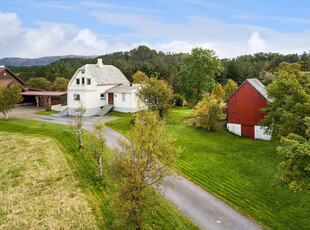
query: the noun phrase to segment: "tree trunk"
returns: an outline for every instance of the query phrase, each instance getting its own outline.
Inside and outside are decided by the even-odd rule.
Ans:
[[[8,121],[8,113],[4,112],[3,113],[5,117],[5,121]]]
[[[78,137],[79,145],[78,149],[79,151],[82,147],[82,142],[81,135],[82,137],[81,130],[79,127],[78,132]]]
[[[102,166],[101,157],[102,153],[100,153],[102,152],[98,153],[98,161],[97,159],[98,167],[98,176],[99,178],[102,177]]]

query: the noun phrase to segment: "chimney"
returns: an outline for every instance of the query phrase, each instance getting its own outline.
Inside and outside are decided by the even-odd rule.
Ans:
[[[102,59],[97,59],[97,66],[100,68],[104,67],[103,66]]]

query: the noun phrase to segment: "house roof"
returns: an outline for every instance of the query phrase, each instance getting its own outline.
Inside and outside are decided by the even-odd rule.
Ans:
[[[224,101],[226,102],[243,86],[246,82],[250,84],[256,91],[268,101],[272,101],[270,100],[272,99],[268,98],[267,92],[264,85],[257,79],[255,78],[251,79],[248,79],[243,82],[227,99]]]
[[[4,71],[5,70],[11,74],[22,86],[25,86],[25,82],[13,72],[11,70],[4,66],[1,66],[0,68],[0,72]]]
[[[99,85],[119,84],[129,84],[128,80],[120,70],[112,65],[105,65],[91,64],[87,64],[79,68],[79,70],[84,70],[88,72],[94,79],[97,83]]]
[[[14,82],[14,80],[12,79],[0,79],[0,86],[4,86],[4,85],[8,86]]]
[[[106,92],[111,93],[129,93],[138,89],[141,87],[141,84],[125,84],[123,85],[119,85],[114,87],[107,90],[106,91]]]
[[[65,95],[68,93],[64,91],[28,91],[20,93],[20,95],[27,96],[60,96]]]

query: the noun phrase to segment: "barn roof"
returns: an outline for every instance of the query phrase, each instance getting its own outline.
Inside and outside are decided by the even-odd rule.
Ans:
[[[82,72],[83,70],[88,72],[94,79],[97,83],[99,85],[119,84],[129,84],[128,80],[120,70],[112,65],[105,65],[91,64],[87,64],[79,68]]]
[[[257,79],[255,78],[251,78],[253,79],[248,79],[243,82],[227,99],[224,101],[226,102],[243,86],[246,82],[250,84],[256,91],[268,101],[272,101],[270,100],[272,99],[268,98],[267,92],[264,85]]]
[[[119,92],[120,93],[129,93],[137,89],[142,85],[140,84],[126,84],[122,85],[116,86],[107,90],[106,91],[106,92],[115,93]]]

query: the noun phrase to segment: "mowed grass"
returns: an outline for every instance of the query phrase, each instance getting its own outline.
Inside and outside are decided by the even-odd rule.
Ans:
[[[59,112],[60,111],[50,110],[46,111],[48,110],[44,110],[36,112],[36,114],[43,115],[58,114]]]
[[[57,145],[60,150],[56,153],[63,155],[66,163],[70,169],[76,181],[78,181],[78,187],[87,201],[90,208],[95,219],[95,225],[102,229],[121,229],[115,223],[115,213],[111,210],[110,205],[111,198],[115,191],[115,186],[105,174],[103,180],[98,180],[96,176],[97,171],[96,156],[82,151],[76,151],[77,147],[77,139],[73,134],[69,126],[25,119],[11,119],[7,123],[0,119],[0,132],[11,133],[15,135],[23,134],[28,136],[33,139],[52,139]],[[153,213],[147,213],[147,224],[152,229],[198,229],[172,205],[163,198],[158,196],[160,206],[156,207]],[[41,149],[49,148],[47,143],[42,142]],[[0,206],[0,220],[4,215]],[[107,164],[109,158],[105,157],[103,164]],[[12,212],[19,212],[20,210],[11,209]],[[92,229],[85,225],[84,229]],[[0,149],[2,149],[2,142],[0,142]],[[107,150],[106,154],[111,154]],[[19,195],[23,196],[22,191]],[[55,183],[52,179],[51,183]],[[82,229],[78,227],[74,229]],[[20,211],[19,215],[23,214]],[[9,150],[9,153],[13,151]]]
[[[224,129],[216,133],[196,128],[183,121],[191,116],[192,110],[187,108],[179,108],[177,107],[172,109],[167,122],[167,131],[178,139],[175,145],[183,147],[184,151],[175,165],[176,169],[183,175],[194,182],[212,193],[244,214],[248,216],[267,229],[310,229],[310,196],[305,192],[294,193],[286,187],[279,184],[279,165],[282,160],[275,150],[276,144],[272,142],[261,141],[235,135],[228,132]],[[115,129],[127,136],[130,129],[129,121],[132,119],[132,115],[127,115],[118,120],[108,122],[107,126]]]
[[[40,137],[35,138],[28,136],[18,134],[6,133],[0,133],[0,207],[0,229],[83,229],[86,225],[88,229],[98,229],[97,223],[79,186],[78,182],[74,177],[63,155],[59,154],[60,150],[57,144],[52,139]]]

